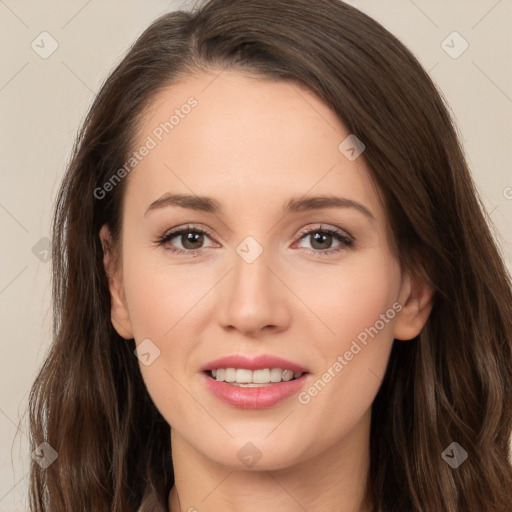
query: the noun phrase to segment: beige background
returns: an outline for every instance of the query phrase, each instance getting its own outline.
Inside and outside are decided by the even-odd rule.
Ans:
[[[45,237],[49,237],[51,209],[77,129],[102,81],[131,43],[154,18],[185,3],[159,0],[133,1],[67,0],[54,1],[0,0],[0,35],[2,62],[0,72],[1,148],[0,197],[0,230],[2,243],[0,273],[0,313],[2,332],[0,369],[0,512],[28,510],[26,494],[29,460],[26,419],[23,415],[29,390],[50,341],[50,303],[49,262],[45,261]],[[510,25],[512,10],[512,0],[436,0],[354,0],[349,2],[374,17],[404,42],[416,55],[443,92],[454,113],[474,176],[496,230],[496,235],[504,251],[508,267],[512,270],[512,143],[512,45]],[[470,46],[457,60],[450,57],[440,45],[452,31],[457,31]],[[42,59],[30,46],[44,30],[58,42],[58,48],[48,59]],[[452,52],[461,49],[462,39],[452,42]]]

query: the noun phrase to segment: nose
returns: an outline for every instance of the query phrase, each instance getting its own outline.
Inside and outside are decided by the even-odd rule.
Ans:
[[[232,269],[223,281],[222,286],[218,291],[220,298],[218,302],[218,320],[222,328],[226,330],[237,331],[245,336],[254,337],[264,333],[284,331],[289,325],[291,316],[290,305],[290,292],[277,276],[279,272],[272,268],[273,265],[265,250],[255,261],[248,263],[235,252]]]

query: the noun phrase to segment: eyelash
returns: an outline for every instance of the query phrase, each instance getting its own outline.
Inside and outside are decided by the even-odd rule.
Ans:
[[[321,257],[340,252],[354,246],[355,239],[342,231],[320,225],[316,228],[304,230],[299,233],[299,241],[314,233],[319,233],[331,235],[341,243],[337,246],[330,249],[323,250],[305,249],[308,253]],[[188,225],[182,228],[178,228],[167,233],[157,239],[156,242],[159,246],[165,246],[171,239],[188,232],[203,234],[211,238],[210,234],[203,229]],[[173,253],[194,257],[198,255],[204,248],[185,250],[170,246],[166,246],[166,249]]]

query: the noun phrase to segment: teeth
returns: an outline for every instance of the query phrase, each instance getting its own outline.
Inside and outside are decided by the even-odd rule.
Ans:
[[[233,368],[228,368],[225,370],[225,374],[224,381],[227,382],[235,382],[236,378],[236,370]]]
[[[242,383],[251,383],[252,381],[252,377],[253,373],[251,370],[243,369],[236,369],[236,373],[235,382]]]
[[[279,368],[272,368],[274,369],[270,370],[270,381],[273,382],[279,382],[281,381],[282,373],[283,373],[281,369]]]
[[[294,372],[290,370],[284,370],[282,376],[282,380],[287,381],[292,380],[294,376]]]
[[[248,376],[253,378],[247,382],[250,382],[261,384],[264,383],[269,383],[270,381],[270,369],[263,369],[259,370],[255,370],[252,372],[252,376],[250,375]],[[240,370],[237,370],[237,375]],[[237,378],[237,382],[241,382],[238,380]]]
[[[215,370],[211,370],[212,377],[218,381],[243,385],[276,383],[284,381],[289,381],[293,379],[302,376],[302,372],[294,372],[288,369],[284,370],[280,368],[270,368],[256,370],[228,368],[224,369],[220,368]]]

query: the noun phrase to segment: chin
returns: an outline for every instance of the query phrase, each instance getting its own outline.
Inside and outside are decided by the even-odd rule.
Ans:
[[[214,452],[211,451],[211,443],[208,450],[202,453],[216,463],[232,470],[265,471],[285,469],[294,465],[301,461],[300,455],[297,449],[298,444],[292,439],[288,439],[288,446],[284,445],[281,438],[276,437],[272,441],[263,437],[250,441],[247,435],[245,435],[243,441],[231,439],[223,449],[219,450],[219,444]]]

